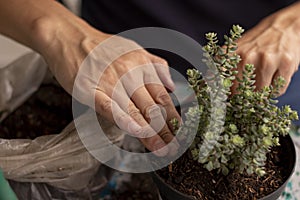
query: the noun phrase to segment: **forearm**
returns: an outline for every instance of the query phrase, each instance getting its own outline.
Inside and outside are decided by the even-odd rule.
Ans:
[[[75,35],[76,29],[81,30],[88,26],[85,22],[73,14],[56,1],[48,0],[0,0],[0,33],[9,37],[35,50],[40,53],[44,53],[43,51],[49,46],[51,42],[55,42],[61,31],[70,31]],[[72,27],[68,27],[68,24],[72,25]]]

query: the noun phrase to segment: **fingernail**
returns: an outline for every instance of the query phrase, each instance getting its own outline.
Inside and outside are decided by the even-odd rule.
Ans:
[[[135,135],[141,132],[142,128],[140,125],[135,122],[131,121],[128,125],[128,129],[130,133],[135,134]]]
[[[168,89],[172,91],[176,90],[175,89],[175,84],[172,80],[171,78],[167,80],[167,83],[169,88]]]

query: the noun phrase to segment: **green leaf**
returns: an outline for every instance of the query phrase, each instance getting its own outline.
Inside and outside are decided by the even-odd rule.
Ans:
[[[226,166],[222,166],[222,174],[226,176],[227,175],[229,174],[229,170]]]
[[[228,162],[228,158],[225,157],[225,155],[222,155],[221,158],[221,163],[226,164]]]
[[[273,142],[271,138],[267,137],[265,137],[264,136],[263,141],[264,146],[268,147],[272,146]]]
[[[231,124],[230,123],[229,128],[232,133],[237,133],[238,131],[237,126],[235,124]]]
[[[206,166],[206,169],[209,171],[213,170],[213,165],[212,161],[209,161]]]
[[[234,135],[232,138],[233,145],[234,144],[238,146],[243,146],[244,144],[244,139],[242,138],[238,135]]]
[[[255,171],[257,175],[258,174],[260,176],[264,176],[266,174],[265,170],[261,168],[257,168]]]

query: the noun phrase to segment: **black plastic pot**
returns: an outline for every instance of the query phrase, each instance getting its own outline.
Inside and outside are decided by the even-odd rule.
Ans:
[[[264,197],[259,199],[260,200],[274,200],[278,199],[283,192],[285,188],[287,183],[294,171],[296,162],[296,152],[294,144],[290,136],[288,134],[288,136],[280,138],[281,146],[281,148],[285,150],[284,151],[286,155],[286,159],[285,163],[286,163],[285,173],[287,174],[286,179],[282,185],[276,190],[272,193]],[[152,175],[153,180],[157,186],[160,192],[160,194],[163,200],[195,200],[195,199],[191,197],[176,190],[169,185],[165,183],[163,179],[155,172],[153,172]]]

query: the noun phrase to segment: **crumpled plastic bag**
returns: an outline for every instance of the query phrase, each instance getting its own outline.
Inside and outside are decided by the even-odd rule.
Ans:
[[[92,199],[94,192],[99,192],[107,182],[111,173],[111,169],[103,165],[93,157],[89,153],[83,145],[77,133],[74,123],[72,122],[60,133],[50,135],[40,136],[33,140],[27,139],[0,139],[0,166],[6,178],[9,179],[12,188],[20,200],[35,199]],[[47,68],[43,60],[35,53],[30,53],[25,55],[5,68],[0,70],[0,88],[1,92],[0,103],[0,112],[2,112],[2,119],[25,101],[33,92],[37,90],[44,79],[47,71]],[[121,146],[124,137],[124,133],[114,125],[100,118],[98,118],[105,133],[112,143]],[[77,118],[77,127],[89,126],[88,121],[92,114],[86,113]],[[100,140],[96,148],[105,148],[107,144],[102,144]]]
[[[3,171],[6,178],[13,180],[24,182],[44,182],[62,189],[71,190],[79,190],[86,187],[91,179],[97,171],[100,164],[95,158],[93,158],[83,145],[77,133],[74,123],[72,122],[60,133],[56,135],[47,135],[38,137],[34,140],[26,139],[13,139],[9,140],[3,139],[0,140],[0,167]],[[111,131],[116,130],[115,126],[105,121],[101,128],[107,133],[107,137],[115,144],[121,145],[124,136],[121,131]],[[77,120],[80,124],[76,126],[90,126],[86,121],[92,116],[88,113],[80,116]],[[107,144],[98,143],[97,148],[105,148]],[[105,120],[103,119],[99,119],[101,124]]]
[[[32,140],[25,139],[23,140],[2,140],[0,144],[0,166],[3,170],[7,178],[15,181],[9,181],[17,196],[21,199],[72,199],[99,199],[100,193],[112,175],[112,170],[99,162],[91,156],[81,142],[73,122],[57,135],[52,135],[42,136]],[[107,133],[107,137],[116,145],[121,146],[124,136],[123,132],[115,126],[103,119],[99,119],[102,129]],[[77,120],[80,126],[89,126],[87,122],[91,116],[88,112],[80,116]],[[97,148],[105,148],[107,144],[98,143]]]

